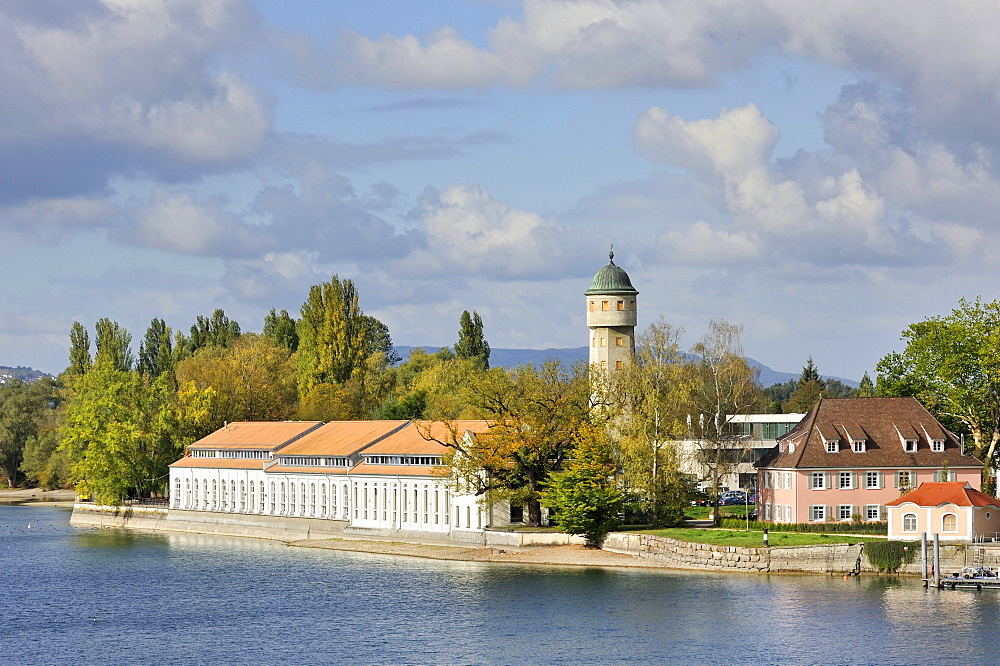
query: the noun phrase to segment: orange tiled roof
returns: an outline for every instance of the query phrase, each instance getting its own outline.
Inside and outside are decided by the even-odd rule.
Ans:
[[[189,448],[204,449],[274,449],[293,441],[321,425],[321,421],[285,421],[283,422],[238,422],[230,423],[222,428],[193,443]]]
[[[447,467],[439,466],[404,465],[384,465],[361,463],[350,470],[351,475],[415,476],[428,477],[442,477],[447,475]]]
[[[425,439],[426,435],[448,443],[452,434],[445,423],[424,421],[411,423],[365,449],[363,454],[383,455],[387,454],[408,455],[441,455],[449,451],[449,448],[432,439]],[[451,421],[450,423],[455,430],[454,435],[460,438],[465,432],[484,433],[490,429],[486,421],[473,420]]]
[[[974,457],[963,453],[960,441],[943,427],[915,398],[872,397],[868,398],[821,398],[794,429],[779,439],[779,445],[770,450],[758,464],[759,468],[856,468],[875,467],[918,468],[941,467],[945,462],[951,467],[982,467],[982,463]],[[824,440],[839,439],[839,450],[833,453],[827,452]],[[906,453],[901,439],[916,439],[916,451]],[[852,449],[852,439],[865,440],[865,452],[855,453]],[[932,451],[930,438],[944,440],[944,451]]]
[[[406,426],[410,422],[401,420],[381,420],[379,421],[339,421],[327,423],[281,449],[280,455],[349,456]]]
[[[287,466],[275,465],[270,467],[265,470],[269,473],[292,473],[315,474],[337,474],[342,475],[348,472],[347,468],[339,467],[313,466]]]
[[[957,506],[994,506],[1000,508],[1000,499],[992,497],[972,488],[967,482],[922,482],[917,489],[895,500],[886,503],[886,506],[900,506],[907,503],[912,503],[922,507],[933,507],[945,504],[953,504]]]
[[[260,459],[238,459],[216,458],[204,458],[187,456],[169,465],[169,467],[178,468],[214,468],[237,469],[254,469],[258,470],[263,469],[264,464],[271,461]]]

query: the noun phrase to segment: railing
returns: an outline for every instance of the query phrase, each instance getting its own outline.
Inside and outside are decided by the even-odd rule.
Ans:
[[[138,499],[133,499],[124,501],[124,506],[141,507],[152,507],[167,508],[169,505],[169,498],[142,498]]]

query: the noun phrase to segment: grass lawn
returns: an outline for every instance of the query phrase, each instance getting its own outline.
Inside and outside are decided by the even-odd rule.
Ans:
[[[691,542],[728,546],[763,547],[763,533],[759,531],[745,531],[716,529],[673,528],[669,529],[643,530],[638,533],[651,534]],[[769,532],[769,547],[788,546],[885,541],[885,537],[859,537],[830,534],[811,533]]]
[[[748,508],[744,505],[727,505],[725,506],[720,506],[719,510],[722,517],[732,517],[741,518],[745,517]],[[685,516],[690,519],[707,519],[712,507],[706,506],[689,506],[685,508]],[[752,510],[756,507],[751,504],[749,508]]]

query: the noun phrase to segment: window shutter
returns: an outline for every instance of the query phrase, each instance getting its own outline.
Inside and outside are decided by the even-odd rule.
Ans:
[[[829,505],[825,507],[824,514],[824,519],[825,521],[829,520],[834,517],[833,511],[833,507]]]
[[[851,488],[854,489],[858,488],[858,476],[857,472],[851,472]]]
[[[856,505],[854,505],[851,509],[851,519],[853,520],[855,515],[857,515],[863,519],[861,515],[860,507]]]
[[[878,486],[876,486],[880,489],[884,487],[884,472],[880,471],[877,472],[878,476]]]
[[[954,471],[949,471],[949,481],[956,481],[956,474],[958,474]]]
[[[831,488],[831,476],[830,472],[824,472],[824,488],[827,489]]]
[[[900,485],[900,471],[897,470],[894,474],[894,487],[899,489]]]

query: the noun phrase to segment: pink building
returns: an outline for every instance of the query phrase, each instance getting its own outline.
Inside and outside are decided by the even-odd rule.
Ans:
[[[979,486],[982,462],[964,453],[959,439],[947,430],[914,398],[873,398],[820,399],[796,427],[779,440],[758,464],[758,517],[763,521],[796,523],[852,520],[857,514],[863,522],[887,520],[885,505],[923,482],[957,481]]]
[[[1000,500],[973,489],[970,484],[959,482],[938,483],[924,482],[916,490],[887,503],[888,521],[888,540],[917,540],[923,532],[930,537],[936,533],[943,542],[971,542],[978,536],[993,539],[1000,533]]]

